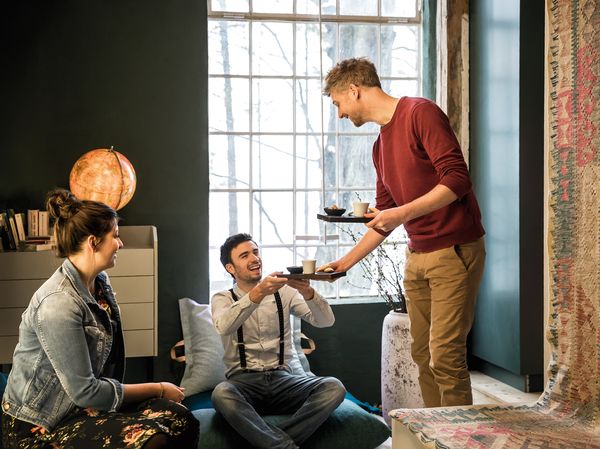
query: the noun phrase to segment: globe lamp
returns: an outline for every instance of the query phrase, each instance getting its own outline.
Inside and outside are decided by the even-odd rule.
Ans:
[[[108,149],[102,148],[92,150],[86,153],[76,161],[70,173],[70,190],[79,200],[92,200],[104,203],[117,210],[125,206],[132,198],[136,188],[136,175],[133,167],[129,160],[122,154],[116,151],[112,147]]]

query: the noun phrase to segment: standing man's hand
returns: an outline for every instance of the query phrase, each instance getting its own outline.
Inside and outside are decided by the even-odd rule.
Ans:
[[[316,268],[315,272],[334,272],[347,271],[347,270],[341,259],[340,260],[329,262]]]
[[[274,277],[275,274],[282,274],[279,272],[274,272],[267,276],[258,283],[255,287],[250,290],[249,295],[250,300],[255,303],[259,303],[267,296],[273,294],[277,291],[284,285],[289,281],[285,278]]]
[[[382,211],[378,211],[374,213],[365,214],[365,217],[375,217],[369,222],[365,225],[370,228],[380,230],[384,232],[390,232],[407,221],[406,211],[404,206],[387,209]]]

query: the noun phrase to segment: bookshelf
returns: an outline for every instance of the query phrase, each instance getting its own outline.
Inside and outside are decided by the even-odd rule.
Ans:
[[[107,271],[121,310],[126,351],[126,357],[157,356],[157,232],[155,226],[121,226],[119,230],[124,246],[119,252],[116,265]],[[62,259],[56,257],[53,251],[41,251],[37,252],[0,252],[0,364],[10,364],[15,346],[18,340],[18,329],[22,314],[34,293],[62,263]]]

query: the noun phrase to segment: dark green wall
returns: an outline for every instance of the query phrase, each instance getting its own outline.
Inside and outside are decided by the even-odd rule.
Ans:
[[[310,338],[314,339],[317,347],[316,351],[308,356],[311,368],[315,373],[331,375],[340,379],[351,393],[361,400],[374,404],[381,404],[381,387],[380,378],[381,356],[381,338],[383,321],[390,309],[383,303],[372,303],[370,304],[356,304],[336,305],[332,306],[336,319],[334,327],[318,329],[303,322],[302,330]]]
[[[208,296],[207,244],[208,240],[207,82],[206,1],[72,1],[4,1],[0,20],[1,69],[0,77],[0,208],[24,209],[41,206],[46,192],[55,186],[67,187],[70,168],[79,156],[90,149],[113,145],[130,159],[138,176],[137,190],[131,203],[122,209],[123,225],[152,224],[158,227],[159,253],[159,357],[153,360],[155,377],[169,378],[168,348],[180,337],[177,299],[184,296],[203,298]],[[130,362],[134,374],[138,359]]]
[[[470,87],[471,109],[470,117],[471,135],[470,167],[486,230],[487,259],[485,272],[480,291],[475,322],[471,337],[470,353],[480,362],[480,368],[522,389],[527,389],[529,383],[540,385],[543,371],[543,184],[544,162],[543,137],[544,97],[544,0],[490,0],[483,2],[471,2],[470,17]]]

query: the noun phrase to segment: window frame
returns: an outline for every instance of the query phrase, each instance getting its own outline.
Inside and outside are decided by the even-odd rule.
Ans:
[[[324,160],[325,136],[332,135],[336,140],[336,147],[340,137],[348,136],[357,137],[376,137],[377,133],[370,131],[340,131],[340,120],[336,121],[335,131],[325,130],[326,126],[321,123],[321,132],[296,132],[296,83],[300,80],[319,80],[322,86],[326,68],[321,67],[320,76],[298,75],[295,66],[291,75],[255,75],[252,71],[252,27],[254,22],[317,23],[334,23],[338,25],[337,32],[339,42],[340,24],[357,24],[378,25],[379,33],[377,53],[379,62],[381,58],[381,27],[388,25],[418,25],[417,46],[417,77],[397,76],[380,76],[382,82],[389,81],[416,80],[419,95],[423,92],[424,55],[423,31],[423,8],[420,1],[416,2],[417,10],[414,18],[395,17],[318,14],[293,14],[214,11],[210,8],[212,2],[208,0],[208,21],[232,21],[249,22],[249,66],[247,75],[216,74],[209,71],[208,78],[231,79],[243,79],[249,81],[249,131],[223,131],[209,129],[209,136],[247,136],[251,148],[255,137],[270,136],[292,136],[293,144],[293,183],[291,188],[257,188],[252,181],[254,171],[252,149],[249,158],[250,185],[246,188],[214,188],[209,185],[209,197],[214,193],[248,194],[249,216],[249,233],[254,227],[254,198],[256,194],[275,192],[292,193],[294,215],[292,221],[294,230],[292,243],[265,243],[259,242],[261,249],[291,248],[295,260],[299,249],[336,245],[336,254],[340,254],[340,248],[350,249],[354,244],[350,242],[341,242],[336,235],[327,232],[332,226],[326,223],[319,224],[320,235],[300,235],[296,234],[297,212],[296,198],[298,193],[319,192],[323,202],[326,192],[333,192],[336,199],[345,192],[352,192],[369,190],[374,192],[376,186],[340,186],[340,153],[336,150],[336,185],[332,188],[325,187],[325,170],[322,169],[321,187],[307,187],[297,188],[296,183],[296,136],[321,137],[321,161]],[[289,132],[257,132],[253,130],[253,87],[252,81],[256,79],[281,79],[290,80],[293,86],[293,131]],[[329,298],[336,304],[362,302],[366,299],[382,301],[380,297],[372,294],[345,296],[340,297],[340,289],[336,288],[335,296]],[[294,52],[296,48],[297,32],[294,26],[293,35]],[[407,240],[404,236],[395,240],[401,244],[406,244]],[[219,249],[209,242],[209,251]],[[381,10],[381,0],[378,0],[378,14]],[[339,0],[336,3],[336,11],[340,9]],[[321,111],[321,122],[325,116]]]

